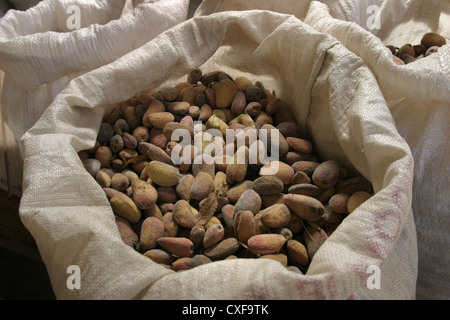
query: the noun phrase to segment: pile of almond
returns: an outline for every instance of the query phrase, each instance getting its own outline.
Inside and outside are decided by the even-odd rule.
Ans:
[[[320,161],[315,152],[313,143],[300,135],[292,109],[259,81],[253,82],[242,76],[235,78],[219,70],[203,74],[199,68],[187,74],[187,79],[174,86],[147,90],[105,111],[95,147],[78,153],[88,171],[104,190],[116,219],[117,225],[124,242],[152,260],[176,271],[184,270],[221,259],[250,258],[275,259],[288,268],[301,272],[305,272],[318,249],[346,217],[373,195],[372,185],[360,174],[353,175],[336,160]]]
[[[440,35],[436,33],[428,33],[423,36],[420,44],[413,45],[409,43],[404,45],[400,48],[393,45],[387,45],[387,47],[392,53],[394,57],[394,61],[399,65],[408,64],[422,58],[427,57],[432,54],[437,52],[439,48],[446,44],[446,39]]]

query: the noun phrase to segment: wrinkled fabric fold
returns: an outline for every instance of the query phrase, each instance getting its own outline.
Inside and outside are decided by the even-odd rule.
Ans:
[[[319,32],[293,16],[266,11],[227,12],[198,17],[176,25],[145,44],[111,63],[75,78],[58,94],[39,120],[22,138],[25,152],[24,189],[20,210],[22,220],[35,238],[49,271],[50,278],[57,298],[70,299],[342,299],[378,296],[395,299],[410,299],[414,297],[417,272],[417,248],[411,208],[413,170],[414,162],[408,145],[398,133],[393,119],[373,74],[362,60],[329,35]],[[88,175],[76,153],[94,145],[105,107],[123,101],[145,90],[182,81],[190,70],[198,67],[205,71],[222,70],[233,77],[244,75],[253,81],[260,80],[290,106],[303,133],[315,143],[322,159],[334,158],[359,171],[373,183],[376,194],[347,218],[316,254],[306,274],[302,275],[288,270],[277,262],[263,259],[241,259],[216,262],[178,273],[168,270],[135,252],[122,243],[114,222],[114,216],[101,187]],[[66,284],[68,265],[79,265],[81,272],[81,290],[69,290]],[[381,268],[382,288],[373,293],[367,286],[368,268],[372,264]],[[46,158],[46,165],[42,167],[36,159]]]

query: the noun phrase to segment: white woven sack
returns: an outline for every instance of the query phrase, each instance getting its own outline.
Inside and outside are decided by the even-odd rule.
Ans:
[[[412,206],[417,227],[419,258],[417,293],[417,299],[450,299],[450,255],[448,249],[450,242],[448,231],[450,227],[450,190],[448,186],[448,176],[450,153],[450,146],[447,141],[450,130],[450,46],[446,45],[436,55],[406,66],[396,66],[385,46],[390,43],[399,47],[407,43],[418,44],[425,33],[436,32],[446,37],[448,44],[450,40],[450,1],[430,0],[419,0],[403,1],[395,0],[342,0],[338,1],[330,0],[317,1],[303,0],[275,1],[205,0],[196,11],[196,16],[229,10],[240,10],[261,9],[292,14],[322,32],[328,33],[340,41],[351,51],[360,56],[373,72],[394,118],[399,133],[409,144],[415,160],[414,193]]]
[[[417,272],[417,249],[411,203],[413,160],[406,142],[398,135],[392,118],[371,72],[360,59],[328,35],[317,32],[294,17],[265,11],[223,13],[192,19],[170,29],[146,44],[112,63],[74,79],[55,99],[39,120],[22,138],[25,153],[24,172],[24,191],[20,208],[21,219],[36,240],[57,298],[64,299],[322,299],[373,298],[409,299],[414,297]],[[103,190],[85,170],[76,152],[94,146],[105,108],[150,88],[177,83],[194,67],[210,70],[221,69],[233,76],[246,75],[253,80],[260,80],[291,105],[302,132],[314,141],[322,158],[333,158],[360,172],[372,182],[377,194],[350,215],[318,251],[305,275],[290,271],[277,262],[264,259],[241,259],[215,262],[177,273],[153,262],[123,243],[116,227],[113,214]],[[381,267],[381,289],[371,289],[366,285],[371,265]],[[81,273],[81,284],[79,290],[67,287],[68,267],[77,266]]]
[[[325,5],[317,2],[313,2],[305,21],[318,30],[332,35],[339,40],[349,49],[361,57],[374,73],[393,116],[399,133],[408,142],[415,160],[415,169],[412,207],[417,227],[419,258],[417,292],[417,299],[450,299],[450,254],[448,250],[450,243],[450,236],[448,232],[450,228],[450,192],[449,185],[450,149],[448,138],[450,131],[450,44],[445,45],[434,55],[404,66],[394,65],[390,52],[385,48],[385,44],[393,44],[399,47],[407,43],[418,44],[426,32],[439,32],[450,42],[450,1],[423,1],[417,0],[408,2],[390,1],[380,1],[380,29],[367,31],[365,20],[358,21],[361,25],[333,18]],[[347,1],[347,8],[353,8],[352,1]]]
[[[174,25],[186,20],[189,6],[189,0],[134,1],[136,7],[128,0],[96,0],[92,1],[76,0],[68,1],[56,0],[40,1],[40,3],[26,11],[10,10],[0,21],[0,70],[5,73],[1,101],[1,110],[3,118],[17,141],[39,118],[54,98],[73,78],[111,62],[140,46]],[[80,22],[79,29],[76,23],[78,17]]]

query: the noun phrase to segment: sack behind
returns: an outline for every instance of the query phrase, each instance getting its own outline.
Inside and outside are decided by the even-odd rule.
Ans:
[[[417,299],[450,299],[450,273],[448,268],[450,257],[447,249],[450,244],[450,238],[447,231],[450,227],[450,219],[448,213],[450,194],[447,180],[450,155],[450,148],[447,137],[450,130],[450,76],[450,44],[445,46],[435,55],[405,66],[399,66],[393,63],[391,53],[384,47],[389,44],[400,47],[407,43],[418,44],[426,32],[437,32],[450,41],[450,2],[435,0],[391,1],[371,0],[335,0],[312,1],[307,0],[273,1],[205,0],[196,12],[196,16],[231,10],[264,9],[293,15],[309,24],[319,31],[330,34],[338,40],[348,49],[361,57],[375,75],[379,86],[387,102],[400,134],[408,143],[415,159],[414,192],[412,206],[417,227],[419,255],[419,269]]]
[[[417,272],[417,249],[411,207],[413,160],[408,146],[398,133],[388,108],[372,74],[363,61],[330,36],[315,30],[292,16],[265,11],[246,11],[221,13],[192,19],[173,27],[146,44],[111,63],[74,79],[55,99],[39,120],[23,137],[24,151],[24,190],[20,211],[23,222],[35,238],[48,271],[56,296],[63,299],[331,299],[365,298],[410,299],[414,297]],[[241,259],[216,262],[178,273],[160,266],[124,244],[115,225],[113,213],[103,190],[85,170],[76,152],[94,146],[105,108],[151,88],[177,83],[196,66],[205,71],[221,69],[232,76],[247,75],[252,81],[259,80],[290,104],[300,128],[316,145],[323,159],[334,158],[359,171],[373,183],[376,195],[352,213],[319,250],[305,275],[290,271],[277,262],[263,259]],[[67,267],[77,265],[81,271],[81,289],[72,291],[67,286]],[[381,289],[369,289],[366,284],[370,265],[381,267]]]
[[[44,1],[25,11],[11,10],[0,21],[0,69],[5,73],[1,90],[8,93],[1,96],[1,111],[4,122],[17,142],[26,131],[36,122],[58,93],[67,86],[72,79],[86,72],[93,70],[111,62],[149,41],[162,32],[187,19],[189,0],[136,1],[136,5],[133,9],[129,1],[121,0],[72,1],[50,0]],[[6,137],[11,148],[19,148],[17,154],[24,156],[21,145]],[[22,163],[21,157],[14,157],[7,170],[13,172],[17,163]],[[19,176],[14,183],[14,193],[21,195],[21,181]],[[75,22],[79,18],[79,29]],[[1,176],[2,181],[8,177]]]
[[[415,169],[412,207],[417,227],[419,258],[419,273],[417,287],[417,299],[448,299],[450,290],[450,273],[448,267],[450,255],[447,249],[450,244],[448,233],[450,222],[448,211],[450,204],[450,194],[448,186],[448,175],[442,173],[449,171],[450,147],[447,136],[450,131],[450,68],[450,45],[445,45],[434,55],[404,66],[398,66],[392,60],[392,56],[384,45],[391,44],[398,46],[408,43],[417,44],[426,32],[438,32],[450,39],[450,21],[448,11],[450,2],[426,1],[427,12],[423,12],[424,1],[413,1],[401,11],[389,1],[382,7],[380,16],[391,18],[381,20],[381,29],[377,32],[378,36],[353,23],[332,18],[326,6],[317,2],[312,4],[305,21],[318,30],[332,35],[342,42],[345,46],[363,59],[377,77],[378,83],[394,118],[399,133],[408,142],[415,160]]]

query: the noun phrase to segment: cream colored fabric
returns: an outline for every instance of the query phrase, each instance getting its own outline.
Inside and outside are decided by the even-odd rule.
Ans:
[[[450,226],[450,190],[448,182],[450,147],[448,140],[450,129],[450,44],[440,49],[438,54],[406,66],[397,66],[392,62],[390,53],[386,50],[385,45],[390,44],[400,47],[407,43],[418,44],[425,33],[436,32],[442,35],[450,42],[450,1],[432,0],[327,0],[319,1],[299,0],[275,1],[205,0],[196,12],[197,16],[230,10],[242,10],[261,9],[291,14],[311,25],[319,31],[330,34],[338,40],[347,48],[362,58],[376,76],[380,88],[387,102],[401,136],[406,139],[411,149],[415,160],[414,191],[412,206],[417,227],[419,258],[417,293],[417,299],[450,299],[450,256],[448,248],[450,244],[449,230]]]
[[[10,174],[10,181],[22,158],[15,155],[23,155],[21,145],[17,143],[22,135],[37,121],[54,98],[73,78],[111,62],[142,45],[162,32],[187,19],[189,0],[167,0],[145,1],[117,0],[73,1],[47,0],[25,11],[11,10],[0,21],[0,68],[5,74],[0,104],[5,130],[10,130],[16,141],[9,141],[9,147],[14,149],[14,161],[9,161],[7,170]],[[20,196],[21,190],[21,181],[17,179],[7,182],[14,193]],[[2,175],[0,180],[5,181],[9,177]],[[80,29],[75,23],[79,17]]]
[[[35,238],[48,269],[56,297],[64,299],[337,299],[359,298],[414,299],[417,273],[417,249],[411,203],[413,171],[413,160],[408,146],[398,133],[387,105],[372,73],[362,60],[329,35],[316,31],[293,16],[264,11],[222,13],[191,19],[168,30],[135,50],[111,63],[73,79],[55,98],[39,120],[22,138],[24,149],[24,190],[20,211],[22,221]],[[156,264],[123,244],[114,223],[113,213],[101,188],[84,169],[76,153],[94,145],[105,107],[129,98],[141,91],[182,80],[191,69],[200,66],[205,72],[220,69],[233,76],[246,75],[254,81],[260,80],[291,105],[301,129],[316,145],[322,158],[335,158],[359,171],[372,181],[376,195],[348,217],[316,254],[306,275],[302,275],[288,270],[276,261],[249,259],[221,261],[177,273]],[[65,283],[69,275],[66,271],[70,265],[78,265],[81,271],[81,289],[69,289]],[[368,269],[372,265],[380,267],[381,289],[369,289],[366,283],[369,276]]]
[[[449,186],[450,146],[448,142],[450,127],[450,45],[443,46],[437,54],[404,66],[397,66],[392,62],[390,53],[384,48],[385,44],[393,44],[399,47],[406,43],[419,44],[424,33],[432,31],[438,32],[447,38],[450,43],[450,1],[412,1],[405,5],[393,4],[394,1],[387,1],[381,12],[381,24],[376,36],[353,23],[332,18],[326,5],[314,2],[305,21],[318,30],[331,34],[364,60],[374,73],[396,123],[399,132],[407,141],[412,151],[415,161],[414,189],[412,206],[417,227],[419,258],[417,293],[417,299],[450,299],[450,254],[448,250],[450,243],[449,231],[450,227],[450,190]]]

